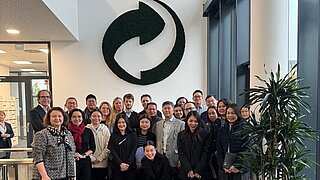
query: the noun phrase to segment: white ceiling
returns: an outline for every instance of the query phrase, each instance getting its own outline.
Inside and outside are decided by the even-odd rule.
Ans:
[[[76,41],[76,38],[72,34],[61,22],[44,3],[40,0],[1,0],[0,7],[0,41]],[[11,35],[6,32],[6,29],[16,29],[20,31],[20,35]]]
[[[18,43],[17,48],[15,43],[0,43],[0,50],[1,50],[7,53],[0,53],[0,65],[2,65],[9,68],[10,71],[21,71],[21,69],[34,69],[38,71],[43,71],[47,72],[48,70],[48,54],[38,50],[41,49],[48,49],[48,47],[46,43],[36,44],[19,44]],[[13,63],[12,61],[28,61],[32,63],[32,64],[25,65],[21,65]]]
[[[41,0],[1,0],[0,5],[0,50],[7,52],[4,54],[0,54],[0,65],[6,66],[12,71],[20,71],[21,68],[32,68],[38,71],[48,71],[48,54],[37,51],[41,48],[47,48],[47,43],[37,44],[28,44],[25,42],[39,42],[62,41],[78,41],[72,34],[51,11]],[[14,60],[27,60],[32,62],[34,64],[28,65],[18,65],[11,62]],[[16,35],[11,35],[6,32],[7,29],[16,29],[20,31],[20,34]],[[23,49],[17,50],[15,44],[11,42],[24,42]]]

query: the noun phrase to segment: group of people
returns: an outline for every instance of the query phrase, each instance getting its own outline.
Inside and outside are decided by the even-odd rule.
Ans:
[[[210,180],[214,179],[225,180],[250,179],[249,170],[241,166],[241,152],[245,151],[245,137],[240,130],[247,125],[246,121],[249,117],[249,106],[243,106],[240,111],[236,105],[227,99],[216,100],[214,96],[208,95],[203,103],[203,94],[201,90],[194,91],[192,97],[193,101],[189,101],[184,97],[179,97],[174,105],[171,101],[162,102],[162,112],[158,111],[157,104],[153,102],[150,95],[144,94],[140,98],[143,109],[140,113],[136,112],[132,109],[135,100],[132,94],[125,94],[122,98],[116,97],[111,104],[103,101],[98,108],[96,95],[90,94],[86,96],[86,107],[83,111],[77,107],[77,100],[73,97],[67,98],[65,105],[67,112],[58,106],[50,108],[51,94],[47,89],[38,92],[39,105],[31,111],[30,123],[35,132],[32,143],[34,164],[33,179],[73,179],[98,180],[106,179],[123,180],[130,179],[147,180],[198,179]],[[236,156],[230,161],[230,155]]]

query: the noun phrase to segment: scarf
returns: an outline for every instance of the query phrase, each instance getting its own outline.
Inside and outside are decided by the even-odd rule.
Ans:
[[[71,142],[70,144],[70,139],[68,138],[66,138],[66,129],[65,127],[61,127],[61,131],[60,132],[57,128],[50,126],[47,127],[47,128],[50,133],[54,136],[57,136],[57,140],[58,146],[61,144],[67,145],[65,146],[70,150],[68,151],[72,151]]]
[[[78,126],[74,125],[72,122],[68,124],[68,128],[72,133],[74,140],[75,145],[78,152],[82,149],[82,134],[84,133],[85,127],[84,123],[82,123]]]

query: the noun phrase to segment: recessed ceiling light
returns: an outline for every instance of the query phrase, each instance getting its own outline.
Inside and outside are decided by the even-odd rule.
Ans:
[[[39,49],[39,51],[43,52],[48,54],[49,50],[47,49]]]
[[[7,29],[7,31],[6,29],[7,33],[12,34],[19,34],[21,32],[15,29]]]
[[[34,72],[30,72],[30,74],[43,74],[43,72],[36,71]]]
[[[29,61],[12,61],[13,63],[18,64],[33,64]]]
[[[5,53],[7,53],[5,51],[1,50],[0,49],[0,54]]]
[[[22,71],[37,71],[34,69],[19,69]]]

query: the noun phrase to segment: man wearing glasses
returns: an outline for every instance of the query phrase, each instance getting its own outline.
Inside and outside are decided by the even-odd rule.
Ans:
[[[27,147],[31,147],[31,144],[33,140],[33,134],[45,128],[43,123],[43,119],[46,113],[50,108],[51,98],[51,92],[47,90],[40,90],[37,95],[38,105],[30,111],[30,116],[28,124],[29,124],[29,129],[27,133],[27,138],[28,136],[27,143]],[[30,152],[29,154],[28,152],[28,156],[31,156]]]
[[[29,123],[32,125],[30,126],[29,127],[29,132],[35,131],[33,132],[35,133],[43,129],[44,129],[43,119],[46,113],[50,108],[51,98],[51,92],[47,90],[40,90],[37,95],[39,105],[37,106],[30,111],[30,116]],[[30,129],[31,126],[32,129]]]

